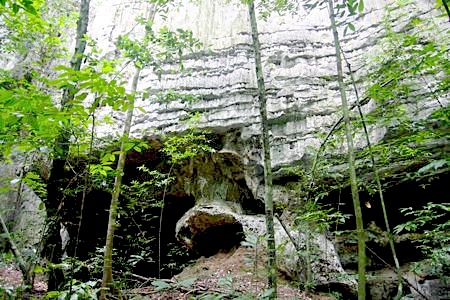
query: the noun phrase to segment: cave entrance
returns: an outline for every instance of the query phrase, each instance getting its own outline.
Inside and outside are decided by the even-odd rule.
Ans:
[[[199,255],[207,257],[214,255],[220,252],[227,253],[239,247],[244,238],[243,226],[239,223],[234,223],[232,224],[228,224],[212,226],[207,228],[196,237],[194,242]]]
[[[122,195],[120,201],[118,224],[114,240],[115,254],[115,269],[120,272],[130,272],[147,277],[170,278],[181,271],[189,262],[201,256],[210,256],[220,252],[227,252],[239,246],[244,237],[242,225],[236,221],[225,223],[215,223],[205,227],[195,235],[196,250],[187,247],[178,241],[174,233],[177,222],[200,201],[207,199],[222,200],[236,207],[236,213],[259,214],[265,212],[261,202],[255,199],[245,179],[245,167],[237,154],[216,152],[203,154],[178,165],[172,165],[162,149],[162,143],[157,140],[149,140],[150,149],[127,154],[123,180],[125,193],[134,182],[151,182],[154,178],[142,171],[141,167],[172,177],[168,186],[156,187],[139,194],[138,198]],[[78,242],[77,257],[82,260],[89,260],[101,254],[98,250],[104,248],[109,206],[111,195],[105,191],[93,189],[86,195],[84,214]],[[76,197],[73,209],[69,210],[70,218],[69,234],[73,239],[77,234],[81,197]],[[74,254],[73,243],[68,252],[69,256]],[[92,279],[100,275],[92,273],[87,275]],[[162,221],[160,220],[162,200],[163,203]]]
[[[400,209],[410,207],[414,210],[421,210],[428,202],[439,203],[445,203],[450,174],[446,173],[431,180],[427,178],[421,181],[410,180],[396,183],[392,182],[383,192],[388,218],[392,230],[398,225],[412,220],[413,216],[405,216]],[[394,265],[391,251],[387,242],[383,213],[378,193],[371,194],[367,192],[359,191],[365,230],[370,238],[367,242],[369,263],[367,270],[374,270],[386,268],[386,263]],[[340,191],[333,191],[322,202],[332,205],[341,212],[351,216],[345,223],[337,227],[337,231],[350,231],[355,230],[355,221],[350,188],[348,187]],[[423,259],[423,254],[417,243],[406,237],[398,240],[395,246],[400,264],[405,264]],[[348,236],[343,236],[339,240],[337,247],[344,268],[357,269],[356,253],[357,249],[356,240]],[[448,215],[443,217],[448,218]]]

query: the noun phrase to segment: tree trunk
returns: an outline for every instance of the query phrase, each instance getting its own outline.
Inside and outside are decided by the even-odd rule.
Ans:
[[[450,21],[450,10],[448,4],[448,0],[442,0],[442,3],[444,7],[448,17],[449,17],[449,23]]]
[[[102,288],[100,298],[102,300],[107,300],[106,296],[108,292],[113,286],[112,261],[113,245],[114,233],[117,223],[116,224],[117,211],[124,169],[126,156],[126,145],[128,141],[131,128],[134,108],[135,95],[141,69],[137,69],[133,77],[132,86],[132,94],[133,94],[130,105],[127,111],[126,119],[124,125],[124,130],[122,138],[118,163],[117,165],[115,181],[113,189],[112,198],[110,207],[105,249],[104,256],[104,262],[102,284]]]
[[[346,62],[350,75],[353,87],[355,92],[357,109],[363,126],[365,137],[369,150],[369,154],[372,164],[372,169],[374,173],[375,182],[376,182],[378,191],[387,233],[388,234],[389,242],[398,278],[398,291],[396,297],[393,299],[400,299],[403,293],[403,281],[400,267],[398,258],[396,252],[394,241],[391,231],[384,199],[384,197],[379,171],[376,165],[375,157],[370,140],[369,135],[364,116],[362,111],[359,94],[356,85],[356,80],[355,80],[351,66],[344,53],[341,54]]]
[[[366,266],[365,241],[365,234],[363,224],[362,214],[358,191],[358,187],[355,166],[355,158],[351,124],[349,115],[350,113],[347,100],[345,88],[343,80],[343,75],[341,55],[341,48],[334,13],[333,0],[328,0],[329,11],[329,15],[331,23],[331,27],[333,34],[336,56],[336,61],[338,77],[338,82],[342,103],[343,118],[345,123],[345,128],[348,150],[348,157],[350,178],[351,190],[354,207],[358,239],[358,300],[366,300],[366,278],[365,274]]]
[[[30,273],[31,266],[26,263],[21,254],[14,241],[13,237],[12,237],[4,219],[1,213],[0,214],[0,221],[3,231],[6,236],[6,239],[9,243],[12,251],[15,257],[23,276],[24,284],[31,287],[32,290],[32,276]]]
[[[264,158],[264,175],[265,197],[265,206],[267,238],[268,256],[268,288],[273,290],[270,299],[275,299],[277,294],[277,277],[276,254],[274,227],[273,198],[272,183],[272,173],[269,138],[267,115],[266,95],[264,79],[261,58],[260,44],[258,34],[257,22],[255,13],[254,2],[250,1],[248,5],[254,53],[255,55],[255,66],[258,89],[258,97],[259,101],[262,132],[262,139]]]
[[[82,59],[86,46],[85,34],[86,36],[89,20],[89,6],[90,0],[81,0],[80,6],[79,17],[77,21],[77,30],[75,44],[75,50],[70,62],[70,65],[73,70],[81,70]],[[70,101],[72,101],[74,97],[74,90],[70,88],[66,88],[64,91],[62,100],[61,105],[62,109],[66,109],[70,107]]]
[[[63,254],[62,243],[60,235],[60,225],[63,216],[62,212],[64,208],[64,196],[63,192],[65,188],[64,183],[65,165],[69,150],[70,137],[69,126],[65,126],[57,138],[55,147],[53,150],[53,163],[51,172],[47,186],[47,198],[45,201],[47,216],[47,229],[43,241],[43,251],[42,256],[52,263],[61,263],[61,259]],[[89,6],[90,0],[82,0],[80,5],[79,16],[77,23],[77,31],[75,51],[70,62],[72,70],[80,70],[82,61],[82,57],[86,46],[86,42],[83,38],[87,32],[87,28],[89,20]],[[64,281],[64,276],[61,268],[52,268],[49,272],[48,287],[48,291],[57,290]],[[74,97],[74,91],[69,88],[63,90],[63,97],[61,103],[61,110],[66,110],[70,107],[70,103]]]

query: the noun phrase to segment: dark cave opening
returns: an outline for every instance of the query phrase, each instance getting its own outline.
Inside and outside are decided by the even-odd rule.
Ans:
[[[389,222],[392,231],[397,225],[413,220],[413,216],[406,216],[401,212],[401,208],[406,208],[410,207],[414,210],[422,209],[428,202],[439,203],[445,203],[450,174],[446,173],[434,178],[420,181],[406,181],[387,187],[383,192]],[[369,238],[367,242],[367,254],[369,261],[368,270],[387,268],[386,264],[394,265],[391,250],[383,233],[386,229],[383,214],[382,207],[379,198],[378,193],[370,194],[364,191],[359,192],[365,229]],[[327,196],[322,203],[330,204],[337,210],[345,214],[349,214],[350,218],[343,224],[336,227],[337,231],[350,231],[355,230],[356,226],[350,189],[349,187],[338,191],[334,191]],[[423,259],[423,253],[419,247],[419,244],[410,239],[403,239],[395,244],[397,254],[400,264],[404,264],[417,261]],[[351,236],[343,236],[341,240],[337,245],[337,249],[341,257],[350,256],[356,257],[356,239]],[[345,268],[352,269],[357,269],[357,262],[353,259],[348,261],[344,258],[342,262]],[[450,217],[448,212],[444,219]],[[347,254],[342,255],[345,251]]]
[[[93,190],[86,194],[83,211],[81,226],[79,232],[78,243],[73,242],[76,238],[78,234],[78,222],[67,227],[71,241],[66,248],[68,255],[72,256],[76,255],[80,260],[86,260],[95,252],[97,247],[102,247],[104,243],[107,230],[108,218],[109,213],[108,212],[111,199],[111,195],[105,191]],[[75,214],[80,215],[81,209],[81,204],[80,207],[72,212]],[[77,203],[81,203],[81,199],[77,199]]]
[[[213,226],[207,228],[200,234],[194,237],[193,238],[193,243],[197,246],[195,246],[199,255],[207,257],[214,255],[220,252],[229,252],[234,249],[239,247],[241,242],[244,238],[243,228],[240,223],[233,223],[231,224],[225,224]]]
[[[152,180],[151,176],[142,172],[139,168],[143,165],[150,170],[156,170],[163,174],[171,172],[175,179],[164,192],[164,187],[155,188],[144,195],[135,208],[130,209],[130,198],[121,196],[118,220],[114,241],[115,255],[114,262],[116,271],[123,273],[131,272],[146,277],[170,278],[181,271],[189,262],[201,256],[210,256],[220,252],[228,252],[239,246],[244,237],[242,224],[236,223],[212,226],[194,238],[200,251],[189,250],[175,238],[175,227],[177,222],[196,202],[194,196],[185,191],[185,178],[197,178],[207,174],[216,180],[231,183],[239,193],[233,196],[233,201],[240,204],[245,214],[257,214],[264,213],[264,204],[255,199],[245,180],[244,168],[238,156],[225,153],[207,154],[207,156],[172,166],[162,148],[162,143],[158,140],[148,140],[150,148],[139,152],[131,152],[127,155],[123,183],[128,186],[134,181],[142,182]],[[78,223],[80,214],[82,194],[80,190],[66,199],[67,205],[64,221],[71,237],[67,249],[67,255],[73,256],[77,245],[76,255],[78,259],[89,262],[101,260],[102,253],[98,250],[104,248],[111,196],[107,189],[111,187],[113,177],[110,182],[103,190],[91,188],[86,195],[84,203],[83,217],[79,234],[79,241],[75,244],[75,238],[78,234]],[[90,267],[78,274],[81,279],[97,278],[101,275],[98,268]],[[161,208],[157,203],[163,199],[164,194],[164,205],[159,243],[159,227]],[[75,187],[81,186],[85,182],[80,179],[66,178]],[[215,137],[214,146],[220,146],[220,138]],[[85,162],[77,166],[81,170],[87,166]],[[160,259],[161,271],[158,275],[158,259]]]
[[[65,197],[62,215],[62,222],[67,230],[69,235],[66,251],[69,257],[75,257],[86,265],[74,277],[84,280],[95,278],[101,278],[101,268],[102,252],[98,250],[103,248],[105,243],[111,198],[111,194],[108,189],[112,189],[113,177],[106,179],[102,187],[91,185],[86,190],[82,188],[86,182],[84,177],[72,177],[72,173],[68,172],[63,180],[62,186],[66,186],[69,192]],[[116,229],[114,240],[115,255],[114,259],[115,271],[122,273],[131,272],[145,276],[158,277],[158,235],[161,209],[157,202],[163,200],[163,192],[161,188],[151,190],[143,200],[130,206],[130,199],[122,195],[119,201],[118,225]],[[179,267],[192,259],[193,254],[188,252],[175,238],[175,225],[178,219],[190,208],[194,205],[194,198],[183,192],[168,192],[165,197],[161,231],[161,277],[168,278],[179,272]],[[123,184],[130,186],[133,180],[142,181],[152,179],[139,171],[139,167],[144,165],[151,170],[158,170],[162,173],[168,173],[170,166],[166,162],[166,156],[160,151],[161,147],[159,141],[149,141],[150,148],[139,153],[131,151],[127,156]],[[75,166],[77,173],[84,174],[87,165],[86,161],[75,159]],[[84,205],[80,229],[78,228],[81,215],[82,201]]]

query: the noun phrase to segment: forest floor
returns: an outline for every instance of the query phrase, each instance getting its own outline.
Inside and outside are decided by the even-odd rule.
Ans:
[[[145,287],[128,291],[132,294],[137,294],[145,297],[145,299],[260,299],[267,287],[267,281],[264,274],[265,259],[259,254],[250,249],[240,247],[236,251],[228,253],[219,253],[210,257],[202,257],[194,264],[188,267],[169,281],[171,287],[161,291],[154,287]],[[321,300],[336,299],[329,295],[313,294],[309,294],[291,285],[286,280],[280,280],[278,284],[278,295],[277,299],[306,299]],[[224,298],[206,298],[207,294],[221,296]]]
[[[2,294],[1,290],[9,291],[13,296],[15,290],[21,287],[23,283],[22,272],[12,264],[7,264],[0,266],[0,299],[4,299],[1,297],[5,297],[7,296]],[[30,298],[29,296],[34,296],[38,297],[44,294],[47,290],[47,285],[41,275],[36,277],[33,285],[33,289],[28,296],[20,296],[23,298]],[[14,299],[14,296],[9,297],[5,299]]]
[[[139,288],[123,291],[127,299],[175,299],[179,300],[184,299],[260,299],[266,290],[267,282],[264,274],[265,260],[261,254],[247,248],[241,247],[229,253],[219,253],[210,257],[202,257],[194,264],[185,268],[181,273],[168,280],[149,279],[145,285]],[[286,280],[280,280],[278,284],[278,299],[299,299],[326,300],[335,298],[330,295],[307,293],[291,285]],[[10,265],[3,265],[0,269],[0,286],[5,289],[19,287],[22,283],[21,271]],[[43,280],[37,279],[34,285],[32,296],[43,295],[47,289],[47,285]]]

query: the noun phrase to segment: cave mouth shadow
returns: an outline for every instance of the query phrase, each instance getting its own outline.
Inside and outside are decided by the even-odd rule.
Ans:
[[[242,224],[238,223],[232,223],[230,224],[217,225],[206,228],[203,232],[199,233],[194,239],[195,248],[198,254],[205,257],[209,257],[214,255],[220,252],[223,253],[228,253],[240,246],[245,237],[243,230]]]

